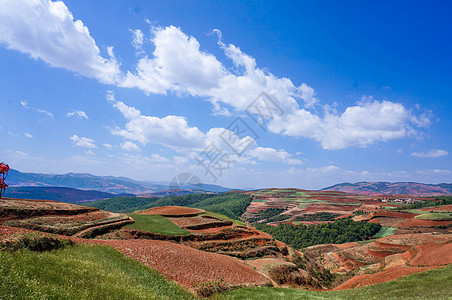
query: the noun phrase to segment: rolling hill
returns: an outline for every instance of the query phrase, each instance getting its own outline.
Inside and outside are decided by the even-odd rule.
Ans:
[[[115,194],[126,194],[145,195],[150,197],[154,196],[179,195],[190,193],[194,190],[200,190],[208,192],[224,192],[232,189],[216,185],[208,184],[180,185],[176,188],[181,191],[177,192],[174,187],[170,187],[170,183],[163,181],[159,182],[143,181],[138,181],[125,177],[103,176],[98,176],[87,173],[48,174],[36,173],[28,173],[19,171],[14,169],[10,169],[7,181],[11,188],[16,187],[62,187],[86,190],[93,190]]]
[[[452,195],[452,184],[443,183],[439,184],[429,184],[410,182],[397,182],[393,183],[389,182],[358,182],[356,183],[340,183],[320,190],[323,191],[337,191],[371,196],[388,195],[407,195],[430,196]]]
[[[115,194],[93,190],[83,190],[71,188],[61,187],[11,187],[6,190],[5,197],[16,198],[28,199],[47,200],[52,200],[66,202],[71,203],[86,202],[110,198],[120,197],[127,196],[134,196],[131,194]]]

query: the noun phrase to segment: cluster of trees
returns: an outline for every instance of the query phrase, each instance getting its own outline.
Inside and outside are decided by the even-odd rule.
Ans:
[[[190,194],[182,196],[150,197],[151,198],[133,197],[121,197],[102,200],[92,202],[85,204],[88,206],[96,207],[103,210],[115,212],[130,213],[135,211],[148,209],[153,207],[168,206],[184,206],[198,208],[225,215],[233,219],[239,219],[251,202],[251,197],[246,194],[226,192],[228,193],[212,194]]]
[[[293,220],[296,221],[330,221],[334,220],[341,215],[337,214],[335,214],[327,212],[318,212],[314,214],[306,214],[299,216],[298,216]]]
[[[370,214],[370,211],[359,210],[355,210],[354,212],[353,210],[353,215],[365,215]]]
[[[298,249],[318,244],[325,244],[332,243],[337,244],[365,240],[373,236],[380,230],[381,226],[380,224],[365,222],[356,222],[349,218],[345,218],[343,219],[338,219],[333,223],[324,223],[317,225],[295,225],[287,223],[283,223],[276,226],[271,226],[263,224],[259,224],[255,225],[256,228],[269,234],[273,237]]]

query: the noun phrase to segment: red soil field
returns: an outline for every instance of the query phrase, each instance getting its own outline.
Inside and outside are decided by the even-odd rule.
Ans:
[[[437,207],[429,207],[421,208],[421,210],[426,211],[439,211],[452,212],[452,205],[443,205],[445,206]]]
[[[423,266],[427,265],[434,266],[438,266],[448,264],[452,264],[452,244],[451,243],[447,244],[428,244],[424,245],[416,246],[416,250],[418,250],[418,252],[414,258],[410,261],[410,265],[417,266]]]
[[[149,267],[157,270],[168,278],[191,289],[193,284],[202,283],[208,281],[217,281],[221,278],[226,284],[245,286],[263,285],[267,283],[267,278],[257,272],[251,267],[232,257],[198,250],[186,246],[165,241],[153,240],[96,240],[76,238],[64,236],[57,236],[64,239],[70,239],[77,243],[109,245]],[[0,225],[0,241],[19,233],[32,233],[37,231],[35,231]]]
[[[381,217],[396,218],[409,219],[414,218],[417,214],[402,212],[392,212],[387,211],[383,212],[376,212],[378,213],[374,214],[374,218]]]
[[[447,225],[452,224],[452,221],[442,221],[428,220],[416,219],[413,219],[409,220],[400,224],[399,227],[401,228],[420,227],[426,227],[443,225]]]
[[[204,210],[200,209],[184,207],[176,206],[165,206],[163,207],[156,207],[146,210],[138,212],[136,213],[138,214],[153,215],[159,215],[167,217],[185,217],[196,216],[200,214],[205,212]]]

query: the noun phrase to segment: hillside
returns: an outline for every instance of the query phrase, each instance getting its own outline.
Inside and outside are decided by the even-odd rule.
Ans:
[[[110,198],[128,196],[133,196],[130,194],[114,194],[92,190],[81,190],[72,188],[60,187],[11,187],[6,190],[5,197],[16,198],[28,199],[49,200],[61,201],[71,203],[85,202]]]
[[[169,182],[138,181],[125,177],[103,176],[98,176],[87,173],[48,174],[19,172],[18,170],[10,169],[8,177],[8,184],[12,187],[65,187],[86,190],[94,190],[116,194],[127,194],[144,195],[150,197],[154,196],[159,197],[170,195],[183,195],[188,193],[192,193],[192,190],[197,190],[209,192],[225,192],[231,189],[216,185],[208,184],[201,184],[174,186]]]
[[[206,296],[232,288],[272,285],[276,287],[295,287],[320,290],[349,289],[395,279],[407,275],[452,264],[450,225],[452,221],[450,196],[403,206],[397,205],[382,207],[380,202],[371,197],[356,196],[339,192],[319,192],[291,189],[269,189],[252,192],[213,194],[195,194],[157,198],[127,197],[97,201],[93,204],[113,204],[130,212],[137,207],[153,206],[130,214],[112,213],[95,208],[51,201],[8,199],[0,199],[0,248],[19,247],[34,248],[63,245],[54,239],[69,240],[76,244],[86,244],[110,246],[177,283],[197,295]],[[289,218],[338,218],[335,222],[310,225],[267,226],[268,218],[278,217],[289,208]],[[79,252],[90,253],[92,259],[104,251],[106,256],[115,257],[111,251],[77,245],[57,252],[41,255],[40,267],[45,268],[44,259],[62,252],[77,256]],[[317,297],[317,292],[270,289],[266,291],[283,299],[289,297]],[[53,280],[62,290],[66,281],[74,282],[64,255],[58,264],[66,273],[64,280]],[[352,290],[323,293],[324,297],[357,296],[356,292]],[[382,238],[369,239],[381,226],[393,226],[397,230],[381,234]],[[253,220],[262,223],[255,226],[276,235],[271,236],[236,219]],[[36,269],[23,269],[49,286],[49,277],[36,275]],[[250,290],[241,289],[223,295],[230,297],[247,294]],[[450,267],[437,278],[440,286],[450,275]],[[30,251],[16,255],[16,259],[39,257]],[[15,257],[0,249],[0,254],[10,264]],[[308,243],[299,245],[291,243],[304,236],[310,238]],[[109,293],[99,287],[86,289],[92,293]],[[14,278],[7,274],[0,284],[6,285]],[[36,294],[41,285],[36,285],[28,290]],[[135,275],[127,272],[127,280],[137,280]],[[48,290],[44,290],[46,295],[55,295],[55,288]],[[286,235],[292,247],[275,239],[285,240]],[[326,244],[330,242],[358,241],[342,244]],[[369,287],[370,295],[375,295],[375,287]],[[113,290],[123,291],[123,286],[117,286]],[[20,296],[22,291],[16,289],[14,293]],[[75,297],[75,290],[67,290]],[[166,298],[163,293],[156,298]],[[19,282],[25,279],[13,277]],[[353,220],[345,214],[354,215]],[[386,232],[386,227],[379,231]]]
[[[393,183],[389,182],[358,182],[356,183],[345,183],[337,184],[320,190],[323,191],[337,191],[370,196],[389,195],[406,195],[429,196],[452,195],[452,184],[443,183],[441,184],[427,184],[411,182],[397,182]]]
[[[195,208],[198,208],[222,214],[234,219],[239,219],[240,217],[245,211],[251,200],[251,196],[240,193],[227,192],[229,193],[213,194],[192,194],[181,196],[169,196],[161,198],[157,197],[144,198],[142,197],[121,197],[96,201],[85,204],[88,206],[95,207],[101,209],[116,212],[130,213],[131,212],[162,206],[187,206]]]

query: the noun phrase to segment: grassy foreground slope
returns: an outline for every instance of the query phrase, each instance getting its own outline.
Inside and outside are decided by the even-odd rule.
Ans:
[[[126,257],[112,248],[106,246],[92,245],[78,245],[42,253],[33,252],[26,250],[11,252],[0,251],[0,299],[164,299],[196,299],[193,295],[167,280],[156,271],[150,269],[131,259]],[[452,280],[452,266],[406,276],[393,281],[351,290],[326,292],[316,292],[297,289],[265,288],[245,288],[234,290],[213,297],[216,299],[397,299],[450,299],[452,295],[450,284]]]
[[[307,291],[298,289],[264,288],[245,288],[230,291],[218,296],[218,299],[321,299],[422,299],[452,299],[452,293],[451,284],[452,280],[452,266],[441,268],[411,275],[392,281],[364,287],[362,288],[338,291],[322,292]]]
[[[175,284],[167,280],[156,271],[150,269],[131,259],[126,257],[111,247],[103,246],[77,245],[72,247],[41,253],[32,252],[27,250],[12,252],[0,251],[0,299],[135,299],[194,299],[192,295]]]

